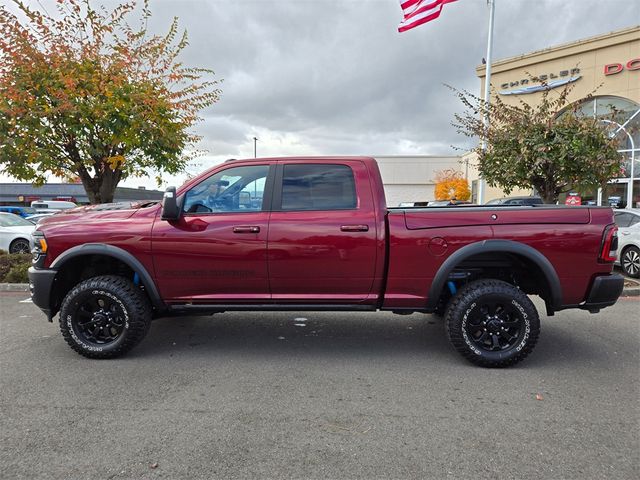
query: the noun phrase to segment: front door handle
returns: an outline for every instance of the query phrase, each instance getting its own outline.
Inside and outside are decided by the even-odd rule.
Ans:
[[[233,232],[236,233],[259,233],[260,231],[260,227],[258,226],[237,226],[233,227]]]
[[[369,229],[368,225],[344,225],[340,227],[340,230],[344,232],[365,232],[369,230]]]

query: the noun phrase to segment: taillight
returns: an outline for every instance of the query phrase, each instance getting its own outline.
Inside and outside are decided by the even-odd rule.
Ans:
[[[603,235],[603,239],[600,253],[599,258],[600,261],[609,263],[613,262],[617,259],[618,239],[617,233],[618,229],[617,225],[613,224],[606,227]]]

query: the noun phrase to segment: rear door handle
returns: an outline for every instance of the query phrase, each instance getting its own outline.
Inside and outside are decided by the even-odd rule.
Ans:
[[[258,226],[236,226],[234,227],[233,228],[233,232],[241,234],[242,233],[259,233],[260,231],[260,227]]]
[[[344,225],[340,227],[341,231],[346,232],[365,232],[369,230],[369,229],[368,225]]]

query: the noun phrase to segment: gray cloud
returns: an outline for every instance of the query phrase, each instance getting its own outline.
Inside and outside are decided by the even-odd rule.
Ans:
[[[452,152],[450,145],[468,146],[468,141],[455,133],[450,123],[460,105],[443,83],[477,92],[480,86],[474,70],[486,52],[487,12],[485,0],[462,0],[445,6],[440,19],[403,34],[396,32],[401,10],[395,0],[363,1],[192,1],[172,2],[155,0],[152,4],[156,25],[162,25],[170,15],[177,15],[188,29],[192,44],[185,53],[185,62],[211,67],[224,79],[222,101],[207,112],[207,120],[200,128],[207,144],[216,145],[217,154],[238,155],[251,153],[251,138],[258,130],[267,131],[283,141],[274,145],[259,144],[261,150],[276,154],[278,146],[286,153],[312,153],[325,154],[354,153],[399,154],[408,153],[447,154]],[[522,0],[497,0],[493,59],[503,58],[628,26],[639,10],[634,1],[552,0],[533,2]],[[243,140],[245,145],[234,146],[234,142]]]
[[[480,85],[474,70],[486,53],[487,11],[485,0],[462,0],[445,6],[439,19],[405,33],[396,32],[401,15],[397,0],[180,0],[151,0],[153,31],[164,32],[173,16],[179,17],[181,26],[188,30],[190,43],[181,59],[188,65],[212,68],[223,81],[221,101],[203,113],[204,120],[196,129],[204,137],[201,146],[212,153],[203,163],[209,163],[232,157],[253,156],[252,136],[259,136],[259,154],[455,154],[450,145],[469,146],[469,140],[457,135],[449,122],[462,107],[443,83],[478,93]],[[633,25],[640,17],[640,8],[636,0],[496,0],[494,60],[524,53]]]

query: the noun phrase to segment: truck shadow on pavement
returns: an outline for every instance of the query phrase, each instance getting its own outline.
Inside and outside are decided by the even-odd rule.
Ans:
[[[308,312],[284,313],[279,312],[259,313],[234,312],[205,317],[191,317],[160,319],[155,321],[147,338],[130,354],[139,355],[166,355],[167,351],[174,353],[195,352],[213,354],[217,353],[247,355],[289,356],[294,352],[317,356],[341,354],[358,356],[372,354],[389,355],[430,352],[441,355],[455,355],[447,343],[442,321],[431,316],[416,314],[406,317],[352,313],[347,314]]]
[[[408,316],[398,316],[389,314],[351,313],[285,312],[234,312],[205,317],[188,317],[159,319],[154,322],[148,336],[138,347],[128,354],[127,358],[182,356],[207,356],[213,358],[254,357],[330,357],[334,356],[361,357],[416,356],[427,363],[443,361],[472,366],[454,351],[447,339],[442,319],[431,315],[415,314]],[[533,353],[520,366],[532,368],[563,365],[568,366],[602,361],[608,357],[607,351],[593,341],[593,334],[578,333],[567,323],[543,321],[541,337]],[[596,335],[606,335],[606,328],[603,324],[601,332],[590,332]]]

